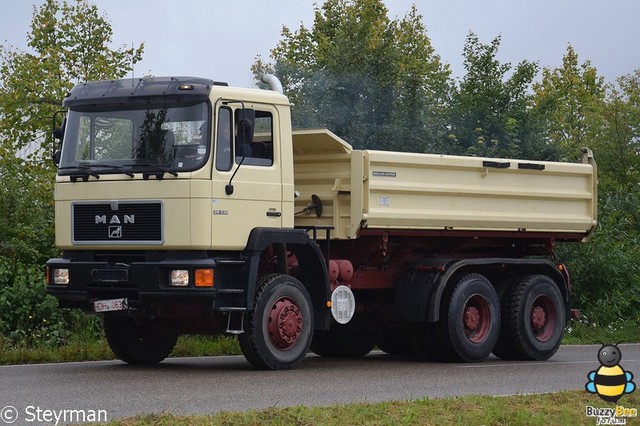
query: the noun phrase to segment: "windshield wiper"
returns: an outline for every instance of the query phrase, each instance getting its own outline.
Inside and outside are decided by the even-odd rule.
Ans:
[[[88,171],[94,168],[105,168],[114,169],[120,171],[130,177],[134,177],[134,174],[129,171],[123,171],[123,166],[117,165],[97,163],[85,163],[74,166],[66,166],[58,168],[61,170],[78,169],[82,171],[82,173],[77,175],[71,173],[72,181],[74,176],[82,178],[86,181],[89,176],[93,176],[99,179],[100,177],[99,173],[95,171]]]
[[[155,176],[159,180],[163,179],[165,173],[170,174],[175,177],[177,177],[178,173],[174,171],[161,166],[160,165],[143,162],[139,162],[141,163],[126,164],[123,166],[132,167],[146,167],[154,170],[151,172],[142,172],[143,179],[147,180],[151,175]]]

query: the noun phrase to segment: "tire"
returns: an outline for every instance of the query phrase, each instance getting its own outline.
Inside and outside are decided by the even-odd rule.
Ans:
[[[504,359],[527,360],[547,360],[557,351],[562,339],[566,319],[565,308],[563,298],[557,285],[551,278],[545,275],[530,275],[523,278],[508,290],[503,303],[502,322],[498,343],[493,354]]]
[[[158,326],[149,320],[117,315],[105,315],[104,320],[104,328],[106,339],[111,349],[120,360],[133,365],[154,365],[164,360],[172,351],[177,341],[178,334],[170,330]]]
[[[499,305],[498,297],[490,282],[484,276],[477,274],[468,274],[449,284],[442,296],[440,312],[440,319],[425,329],[429,335],[425,340],[430,343],[429,355],[437,360],[451,362],[477,362],[485,359],[492,351],[498,338],[500,326]]]
[[[253,309],[245,315],[244,332],[239,337],[239,341],[242,352],[249,363],[256,368],[268,370],[285,370],[290,369],[304,358],[312,341],[314,320],[311,299],[306,289],[296,278],[283,274],[270,274],[263,277],[258,280]]]

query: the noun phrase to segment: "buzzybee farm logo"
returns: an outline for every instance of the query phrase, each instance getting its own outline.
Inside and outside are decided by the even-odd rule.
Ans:
[[[586,391],[593,394],[597,394],[602,400],[616,404],[615,408],[609,407],[602,408],[586,406],[586,417],[596,417],[596,425],[607,424],[626,424],[626,419],[632,417],[637,417],[638,413],[637,408],[626,408],[622,405],[618,405],[618,401],[623,395],[632,393],[637,388],[633,380],[633,373],[624,370],[620,363],[622,356],[621,350],[617,347],[619,343],[614,345],[603,345],[598,352],[599,368],[588,373],[588,381],[585,385]]]

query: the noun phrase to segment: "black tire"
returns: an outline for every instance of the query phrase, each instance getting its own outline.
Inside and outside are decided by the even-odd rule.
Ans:
[[[177,341],[178,334],[173,331],[158,326],[151,321],[143,318],[136,319],[130,316],[116,315],[105,315],[104,322],[105,337],[111,349],[120,360],[133,365],[154,365],[164,360],[172,351]]]
[[[543,275],[529,275],[516,282],[506,293],[502,308],[502,320],[499,339],[493,354],[504,359],[527,360],[547,360],[557,351],[562,339],[566,318],[564,302],[562,295],[557,285],[550,277]]]
[[[283,274],[270,274],[263,277],[258,281],[253,309],[246,314],[244,325],[244,333],[240,334],[239,341],[241,349],[245,357],[255,368],[271,370],[283,370],[290,369],[304,358],[312,341],[314,320],[311,299],[306,289],[296,278]]]
[[[431,343],[429,350],[431,356],[438,360],[452,362],[477,362],[485,359],[492,351],[498,338],[500,325],[499,306],[498,296],[491,284],[484,276],[477,274],[469,274],[463,276],[455,282],[449,283],[442,296],[440,311],[440,319],[426,330],[430,335],[427,341]]]

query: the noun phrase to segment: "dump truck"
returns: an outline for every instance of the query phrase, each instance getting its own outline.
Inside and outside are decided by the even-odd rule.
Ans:
[[[130,364],[156,364],[169,356],[180,334],[235,335],[248,362],[257,369],[289,369],[301,362],[309,351],[328,357],[363,357],[376,346],[384,352],[452,362],[478,362],[492,354],[505,359],[546,360],[556,352],[571,314],[571,289],[568,268],[555,258],[556,243],[586,241],[596,225],[596,165],[590,150],[584,148],[580,164],[355,149],[328,129],[291,129],[290,103],[276,77],[265,75],[271,90],[236,88],[208,79],[189,77],[151,77],[80,83],[64,98],[65,118],[56,135],[55,234],[61,256],[47,261],[47,292],[57,298],[61,308],[79,308],[102,317],[107,341],[117,357]]]

